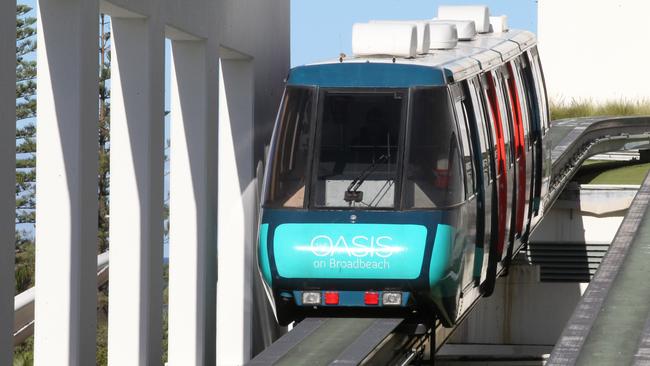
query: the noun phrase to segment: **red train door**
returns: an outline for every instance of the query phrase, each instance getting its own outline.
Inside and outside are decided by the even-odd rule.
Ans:
[[[496,251],[500,259],[503,254],[505,241],[507,220],[507,199],[508,195],[507,178],[506,148],[505,146],[504,133],[501,122],[502,118],[502,114],[499,106],[494,77],[490,71],[485,74],[483,89],[485,94],[489,112],[496,137],[496,156],[498,199],[498,231]]]

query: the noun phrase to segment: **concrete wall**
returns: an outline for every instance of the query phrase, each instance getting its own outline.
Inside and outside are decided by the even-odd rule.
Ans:
[[[254,109],[254,141],[253,150],[255,161],[263,160],[264,145],[269,143],[283,88],[284,82],[290,68],[290,54],[289,49],[290,23],[289,0],[230,0],[224,2],[221,9],[221,14],[223,18],[220,29],[221,41],[222,46],[229,47],[252,57],[253,72],[255,88],[254,95],[255,104]]]
[[[648,27],[648,14],[650,14],[650,2],[635,0],[609,0],[605,1],[583,0],[538,0],[538,32],[540,53],[544,68],[549,95],[553,100],[569,102],[575,99],[585,99],[601,102],[620,99],[635,100],[650,98],[650,73],[647,68],[650,55],[650,27]]]

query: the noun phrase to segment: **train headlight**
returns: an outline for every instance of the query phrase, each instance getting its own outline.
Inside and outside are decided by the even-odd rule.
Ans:
[[[402,293],[400,292],[383,292],[382,297],[382,302],[384,306],[400,306],[402,303]]]
[[[319,292],[308,292],[306,291],[302,293],[302,303],[305,305],[320,305],[321,303],[321,293]]]

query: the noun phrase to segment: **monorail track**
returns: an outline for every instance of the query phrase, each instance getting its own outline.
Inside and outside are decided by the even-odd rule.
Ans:
[[[253,366],[264,365],[285,366],[303,365],[307,366],[334,365],[409,365],[432,359],[431,344],[435,344],[434,353],[440,348],[453,333],[456,328],[444,328],[440,322],[436,322],[435,326],[421,322],[416,319],[384,318],[306,318],[289,332],[253,359],[247,365]],[[463,317],[458,321],[457,326],[469,315],[480,298],[468,305]],[[505,269],[499,266],[498,275]]]
[[[307,318],[298,324],[294,329],[255,358],[247,365],[307,365],[311,366],[330,365],[407,365],[424,357],[425,350],[431,336],[431,329],[424,325],[397,318],[380,319],[374,318]]]

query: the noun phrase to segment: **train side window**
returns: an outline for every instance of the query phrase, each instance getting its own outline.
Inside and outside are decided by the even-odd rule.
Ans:
[[[461,203],[464,195],[463,180],[463,174],[460,163],[461,158],[458,146],[457,131],[452,104],[448,89],[444,86],[434,88],[415,88],[411,94],[409,130],[409,141],[402,193],[403,207],[416,209],[444,207]]]
[[[460,95],[455,98],[454,106],[455,106],[458,123],[458,129],[461,140],[463,156],[463,162],[465,177],[465,193],[467,198],[471,197],[475,193],[476,187],[476,181],[474,173],[472,154],[472,147],[470,143],[469,134],[468,118],[466,110],[463,104],[463,97]]]
[[[315,92],[309,88],[292,87],[287,89],[283,102],[279,119],[280,126],[278,135],[274,143],[273,162],[273,172],[265,204],[274,207],[283,207],[300,208],[304,207],[305,190],[310,143],[311,128],[313,116],[312,114]]]

